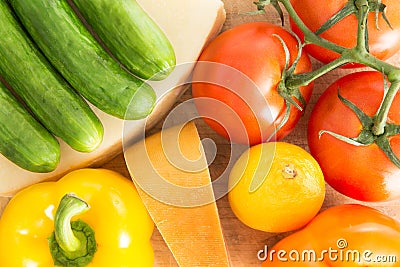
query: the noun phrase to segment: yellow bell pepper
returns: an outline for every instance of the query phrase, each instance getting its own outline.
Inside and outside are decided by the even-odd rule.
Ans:
[[[153,223],[132,182],[119,174],[110,170],[100,169],[81,169],[68,174],[56,182],[47,182],[34,185],[22,190],[11,199],[0,219],[0,266],[13,267],[35,267],[68,266],[81,267],[86,266],[103,267],[141,266],[139,267],[153,266],[154,256],[150,240],[154,227]]]

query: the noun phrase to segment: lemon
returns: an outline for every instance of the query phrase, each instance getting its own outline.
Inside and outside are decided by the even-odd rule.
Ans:
[[[239,220],[251,228],[267,232],[284,232],[298,229],[306,225],[319,211],[323,203],[325,195],[325,183],[323,174],[316,160],[305,150],[299,146],[283,142],[268,142],[251,147],[242,154],[234,165],[229,176],[229,189],[228,198],[232,210]]]

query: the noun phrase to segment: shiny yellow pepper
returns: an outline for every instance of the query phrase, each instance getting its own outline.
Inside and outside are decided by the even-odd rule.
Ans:
[[[7,206],[0,220],[0,266],[17,267],[84,266],[103,267],[153,266],[154,257],[150,239],[153,231],[154,225],[132,182],[119,174],[110,170],[100,169],[81,169],[68,174],[57,182],[47,182],[34,185],[23,190],[14,196]]]

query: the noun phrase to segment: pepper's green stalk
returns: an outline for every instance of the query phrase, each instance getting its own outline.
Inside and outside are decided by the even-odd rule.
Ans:
[[[60,248],[67,252],[74,252],[80,249],[81,245],[82,245],[78,238],[74,234],[71,228],[71,219],[73,216],[81,214],[85,212],[90,208],[87,203],[71,194],[68,194],[63,197],[57,210],[54,223],[55,227],[55,236]]]
[[[80,220],[71,222],[72,217],[79,215],[89,210],[89,206],[86,202],[72,194],[66,194],[61,200],[55,215],[54,222],[54,231],[49,240],[49,246],[55,265],[60,266],[83,267],[90,263],[96,250],[96,243],[94,235],[94,232],[88,224]]]

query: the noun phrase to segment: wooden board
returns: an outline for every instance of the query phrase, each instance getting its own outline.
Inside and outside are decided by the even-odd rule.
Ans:
[[[271,246],[279,240],[290,233],[274,234],[253,230],[242,224],[233,214],[230,208],[226,197],[217,201],[223,229],[227,244],[232,266],[237,267],[260,266],[260,262],[257,258],[257,252],[265,247],[265,245]],[[227,19],[223,29],[226,30],[236,25],[247,22],[254,21],[266,21],[277,24],[280,24],[279,18],[273,10],[268,9],[268,15],[246,16],[241,13],[255,10],[252,1],[234,0],[223,0],[227,14]],[[315,90],[305,114],[301,119],[295,129],[284,141],[296,144],[308,150],[306,135],[307,123],[310,112],[322,91],[333,81],[350,71],[346,70],[335,70],[327,75],[318,79],[315,84]],[[218,136],[206,125],[201,121],[196,121],[201,138],[212,138],[216,143],[218,150],[216,157],[210,168],[210,173],[213,178],[218,177],[225,168],[229,158],[229,144],[223,139]],[[155,250],[156,266],[178,266],[159,233],[156,230],[153,235],[152,242]],[[328,187],[326,198],[323,209],[343,203],[352,203],[356,202],[339,194]],[[381,210],[385,213],[400,221],[400,200],[395,202],[376,204],[371,205]],[[103,165],[103,167],[117,171],[124,175],[130,176],[125,164],[123,155],[119,154],[117,157]],[[187,91],[179,101],[183,102],[191,97],[190,91]],[[160,130],[162,126],[162,121],[148,133],[150,134]],[[400,66],[400,52],[391,61]],[[0,207],[5,204],[6,200],[0,198]],[[314,61],[315,66],[321,65]]]
[[[239,221],[232,212],[226,197],[217,201],[218,208],[232,266],[239,267],[260,266],[261,262],[257,257],[257,252],[265,247],[265,245],[271,246],[290,233],[283,233],[279,234],[267,233],[251,229]],[[340,77],[351,71],[339,69],[332,72],[318,79],[315,83],[315,87],[314,92],[306,111],[293,132],[283,140],[300,146],[308,150],[307,137],[307,123],[310,113],[318,98],[326,87]],[[243,13],[255,10],[252,1],[230,0],[223,0],[227,14],[227,18],[222,31],[224,31],[242,23],[257,21],[266,21],[280,25],[280,20],[275,11],[269,8],[267,10],[267,15],[259,15],[253,16],[243,15]],[[229,158],[230,146],[224,139],[220,137],[202,121],[197,120],[196,123],[199,132],[202,138],[212,138],[216,143],[218,150],[216,158],[210,167],[210,171],[212,178],[218,177],[225,169]],[[372,206],[395,218],[400,221],[400,201],[396,201],[385,203],[368,204],[355,201],[344,196],[327,186],[326,198],[322,210],[326,208],[344,203],[360,203]],[[177,265],[172,256],[158,232],[156,230],[152,239],[156,255],[156,266],[163,266],[168,267]],[[105,165],[105,166],[129,175],[125,168],[123,156],[119,156]],[[400,51],[390,61],[400,67]],[[191,92],[187,91],[180,100],[178,104],[191,98]],[[151,130],[151,133],[160,130],[162,126],[162,121],[155,128]],[[321,65],[318,61],[313,60],[313,64],[316,68]]]

